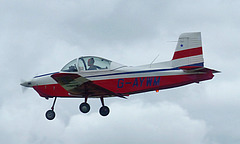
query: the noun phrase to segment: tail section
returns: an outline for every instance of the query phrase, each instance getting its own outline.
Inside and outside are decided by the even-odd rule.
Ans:
[[[201,33],[199,32],[193,32],[191,33],[184,33],[180,35],[178,41],[175,52],[172,59],[172,66],[175,67],[183,67],[187,66],[194,67],[202,67],[204,66],[204,62],[202,48]]]

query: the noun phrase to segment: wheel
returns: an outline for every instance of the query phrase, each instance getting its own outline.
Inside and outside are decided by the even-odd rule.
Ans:
[[[103,116],[107,116],[109,114],[110,110],[107,106],[102,106],[99,111],[99,113]]]
[[[79,108],[82,113],[88,113],[90,110],[90,105],[88,103],[84,102],[80,104]]]
[[[55,112],[52,110],[48,110],[45,115],[48,120],[53,120],[55,117]]]

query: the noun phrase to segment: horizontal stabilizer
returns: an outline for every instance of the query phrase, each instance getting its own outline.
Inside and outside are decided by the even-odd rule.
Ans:
[[[215,70],[204,67],[196,66],[181,66],[183,67],[178,67],[188,73],[197,72],[201,72],[205,73],[211,71],[209,72],[216,73],[220,73],[220,71]]]

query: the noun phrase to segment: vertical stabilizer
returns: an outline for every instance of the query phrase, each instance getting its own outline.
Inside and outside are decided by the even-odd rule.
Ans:
[[[201,32],[193,32],[191,33],[184,33],[180,35],[178,41],[175,52],[172,59],[172,65],[173,67],[190,66],[194,66],[203,67],[204,65],[203,53],[202,49]]]

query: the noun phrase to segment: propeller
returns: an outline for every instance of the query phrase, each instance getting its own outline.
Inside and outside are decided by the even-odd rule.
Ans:
[[[21,83],[20,84],[22,87],[22,92],[24,93],[28,88],[32,87],[32,80],[28,81],[24,80],[21,79]]]

